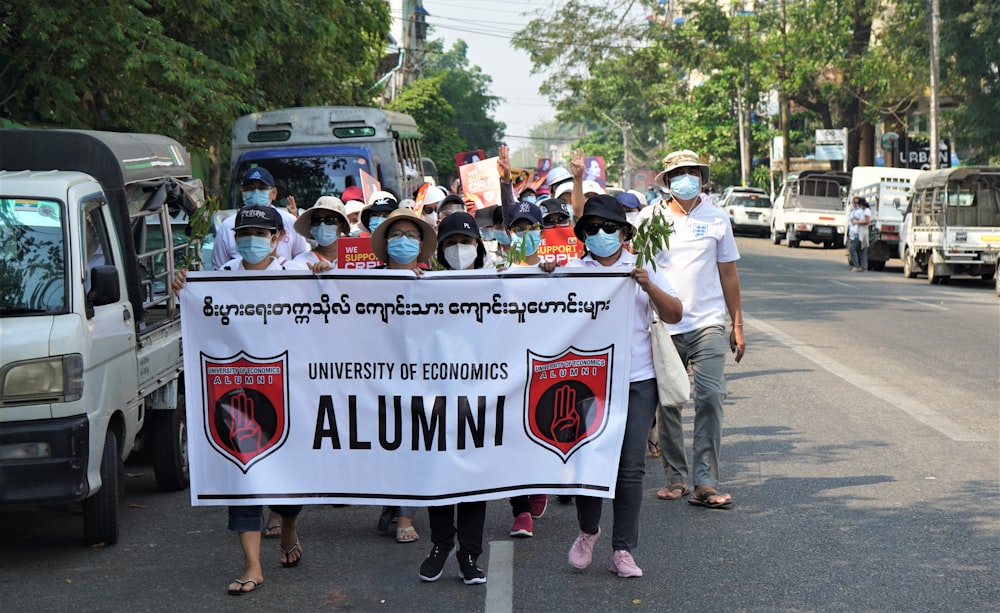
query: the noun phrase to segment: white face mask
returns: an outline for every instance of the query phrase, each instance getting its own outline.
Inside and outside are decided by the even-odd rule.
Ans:
[[[635,227],[638,215],[638,211],[632,211],[625,214],[626,220]]]
[[[477,245],[465,244],[460,243],[444,248],[444,255],[445,259],[452,269],[459,270],[463,270],[471,268],[474,264],[477,254]]]
[[[438,218],[438,214],[436,211],[429,214],[423,214],[422,216],[423,220],[433,227],[436,227]]]

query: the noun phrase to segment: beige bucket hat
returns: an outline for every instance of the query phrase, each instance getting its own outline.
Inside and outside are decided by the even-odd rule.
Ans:
[[[709,166],[701,162],[700,158],[694,151],[688,150],[679,150],[668,154],[663,160],[664,170],[655,176],[654,182],[658,185],[665,188],[669,188],[669,183],[666,176],[672,171],[679,168],[688,167],[695,167],[699,169],[701,176],[701,181],[703,186],[709,182]]]
[[[420,251],[416,260],[421,263],[427,263],[435,252],[437,245],[435,229],[409,208],[400,208],[391,212],[381,224],[379,224],[371,236],[371,244],[372,252],[384,263],[388,264],[389,260],[386,235],[392,225],[401,219],[410,221],[418,226],[422,232],[422,237],[420,245]]]

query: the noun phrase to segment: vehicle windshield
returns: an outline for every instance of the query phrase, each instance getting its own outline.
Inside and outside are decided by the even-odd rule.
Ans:
[[[260,160],[242,160],[236,170],[236,176],[240,177],[250,168],[258,165],[267,169],[273,175],[278,191],[275,206],[287,206],[287,198],[290,194],[295,198],[297,207],[310,208],[320,196],[329,195],[339,197],[346,188],[352,186],[361,186],[360,171],[375,175],[372,165],[365,157],[357,154],[332,151],[330,153],[307,155],[291,155]],[[234,207],[242,206],[239,183],[235,182],[231,195]]]
[[[771,202],[769,198],[755,195],[738,195],[732,197],[730,205],[741,206],[748,208],[771,208]]]
[[[63,204],[54,201],[13,198],[0,198],[0,317],[46,313],[51,314],[68,312],[67,295],[67,277]]]

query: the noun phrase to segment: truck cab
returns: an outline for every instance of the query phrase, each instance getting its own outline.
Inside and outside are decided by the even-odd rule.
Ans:
[[[184,234],[186,219],[205,199],[199,180],[191,180],[189,156],[177,142],[161,136],[82,131],[0,130],[0,407],[0,506],[82,503],[86,542],[112,544],[118,540],[118,505],[124,484],[123,461],[135,450],[150,444],[158,484],[169,491],[187,487],[188,476],[178,304],[168,287],[176,267],[197,244]]]

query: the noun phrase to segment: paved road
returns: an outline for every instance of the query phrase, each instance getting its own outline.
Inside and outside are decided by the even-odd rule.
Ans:
[[[492,542],[482,560],[490,575],[487,586],[464,586],[453,561],[437,584],[421,584],[415,573],[429,546],[426,516],[417,516],[423,540],[404,546],[373,532],[378,510],[373,507],[308,507],[302,517],[303,564],[294,570],[279,568],[276,541],[265,541],[266,581],[261,592],[238,599],[225,595],[224,585],[240,571],[236,538],[226,532],[224,509],[191,507],[186,492],[167,494],[156,491],[150,468],[139,459],[130,462],[121,541],[114,547],[91,549],[78,545],[83,520],[69,509],[0,512],[0,606],[5,611],[175,611],[179,610],[356,611],[516,611],[1000,611],[1000,464],[998,438],[1000,394],[1000,302],[986,283],[954,279],[948,287],[903,279],[897,268],[881,273],[848,273],[844,251],[778,248],[765,240],[740,239],[749,349],[743,364],[731,365],[723,447],[724,488],[737,500],[732,511],[709,510],[654,498],[662,480],[656,459],[649,459],[640,548],[634,554],[646,573],[642,579],[622,580],[605,570],[610,539],[600,541],[595,563],[586,573],[571,570],[564,558],[576,532],[573,507],[553,505],[537,523],[535,538],[515,541],[505,537],[511,520],[506,501],[489,504],[485,539]],[[610,528],[610,509],[606,504],[605,529]]]

